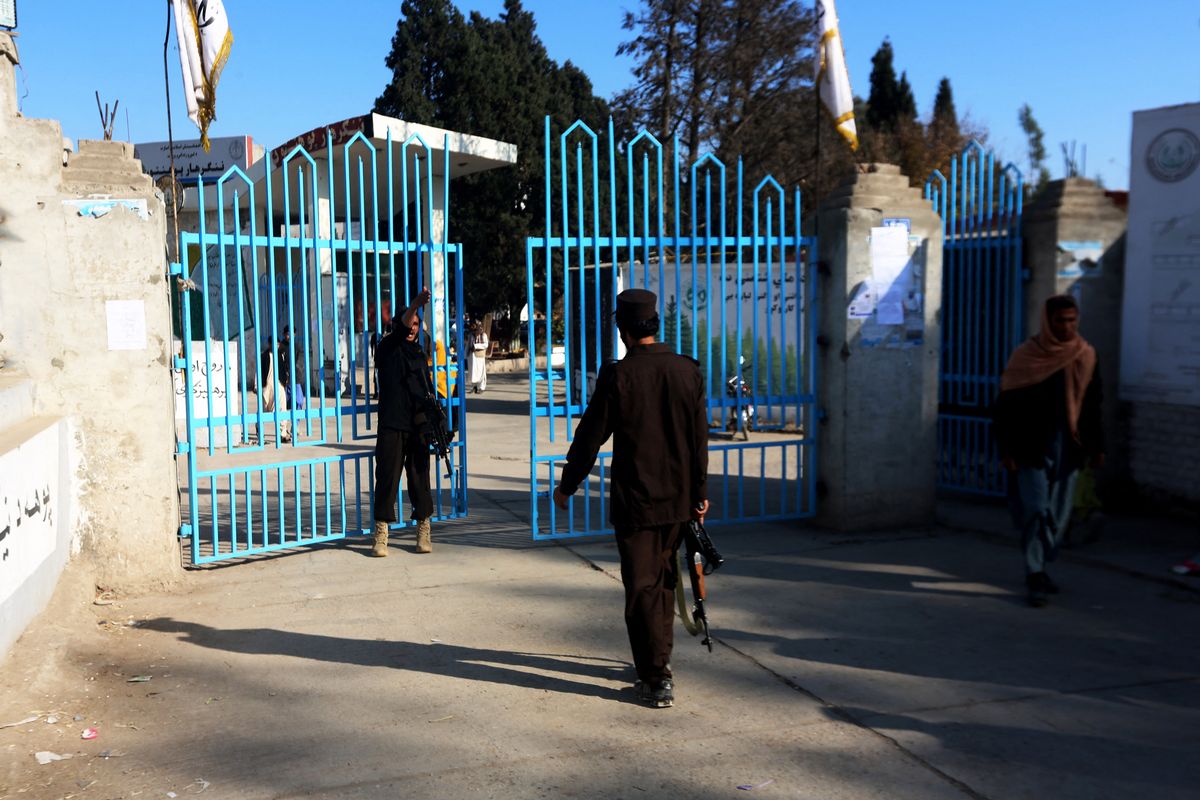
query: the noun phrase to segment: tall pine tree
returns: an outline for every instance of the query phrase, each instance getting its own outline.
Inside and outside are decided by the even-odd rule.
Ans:
[[[921,185],[935,168],[945,170],[953,156],[958,154],[969,137],[984,139],[987,132],[974,125],[968,135],[963,131],[964,123],[957,115],[950,81],[947,77],[940,80],[928,124],[918,118],[914,94],[905,71],[896,78],[895,55],[891,42],[885,38],[872,60],[873,66],[870,83],[870,93],[864,115],[866,123],[860,131],[861,152],[864,159],[898,164],[914,185]]]
[[[902,72],[896,91],[897,105],[897,123],[907,123],[915,121],[917,116],[917,111],[915,97],[907,77],[906,72]]]
[[[948,77],[943,77],[939,83],[934,102],[931,126],[936,135],[944,135],[959,136],[959,124],[950,81]]]
[[[519,310],[525,299],[524,238],[541,227],[544,207],[543,119],[548,113],[558,131],[580,118],[596,129],[607,122],[609,105],[594,94],[589,78],[569,61],[561,66],[551,59],[536,32],[535,20],[519,0],[506,0],[500,19],[492,20],[476,12],[466,20],[449,0],[405,0],[386,62],[393,75],[375,103],[375,112],[514,143],[519,148],[517,165],[457,179],[451,191],[450,236],[465,245],[465,295],[470,311]]]
[[[883,42],[871,59],[872,65],[869,81],[869,94],[867,100],[866,124],[876,131],[892,131],[900,114],[901,101],[899,85],[894,67],[894,52],[889,39],[885,38]]]

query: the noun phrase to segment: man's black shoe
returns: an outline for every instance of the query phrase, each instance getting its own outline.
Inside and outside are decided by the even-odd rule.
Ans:
[[[673,684],[671,679],[665,679],[655,685],[640,680],[636,682],[634,687],[639,699],[652,707],[659,708],[673,707]]]
[[[1035,589],[1045,594],[1058,594],[1060,590],[1057,584],[1044,571],[1031,574],[1027,576],[1027,585],[1031,590]]]
[[[1028,593],[1027,597],[1029,605],[1036,608],[1044,607],[1047,603],[1049,594],[1057,591],[1057,587],[1052,584],[1044,572],[1028,574],[1026,581]]]

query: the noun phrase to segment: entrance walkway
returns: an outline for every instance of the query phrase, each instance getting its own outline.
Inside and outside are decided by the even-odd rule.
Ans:
[[[495,376],[485,395],[471,397],[471,519],[435,528],[433,555],[415,556],[411,537],[396,541],[387,560],[367,559],[365,540],[188,573],[175,590],[91,606],[64,592],[17,645],[0,672],[0,725],[37,715],[36,721],[0,730],[0,798],[124,797],[319,798],[714,798],[742,796],[829,798],[1191,798],[1200,778],[1200,643],[1195,630],[1200,584],[1172,580],[1165,567],[1197,546],[1186,528],[1155,520],[1153,540],[1121,521],[1096,547],[1069,552],[1055,573],[1065,593],[1045,610],[1027,609],[1019,592],[1019,558],[997,508],[944,505],[954,526],[849,537],[791,523],[713,530],[728,564],[709,581],[715,653],[676,627],[677,707],[658,711],[634,704],[615,549],[607,539],[535,546],[527,535],[527,389],[516,377]],[[39,750],[73,757],[39,766]],[[93,741],[79,738],[87,726],[100,731]]]

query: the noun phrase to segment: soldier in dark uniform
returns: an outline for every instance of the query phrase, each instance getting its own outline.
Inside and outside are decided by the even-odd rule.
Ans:
[[[614,439],[610,497],[611,517],[619,550],[625,595],[625,618],[638,680],[635,685],[639,699],[655,707],[673,706],[673,684],[669,664],[673,641],[673,592],[678,576],[677,551],[689,519],[702,519],[708,508],[706,496],[708,423],[705,383],[697,361],[675,354],[668,345],[654,341],[659,325],[656,295],[646,290],[630,289],[617,296],[616,323],[628,352],[623,360],[605,365],[599,372],[592,397],[577,428],[558,487],[554,490],[554,502],[563,510],[594,465],[599,448],[611,435]]]
[[[374,499],[373,557],[386,557],[389,523],[396,520],[395,510],[401,473],[405,472],[413,519],[417,521],[417,553],[431,553],[431,518],[433,506],[430,484],[430,451],[425,435],[429,423],[423,410],[423,403],[431,394],[426,354],[417,341],[420,330],[418,311],[430,298],[429,289],[423,289],[393,324],[392,331],[381,339],[376,349],[375,362],[379,375],[378,433],[375,452],[376,472]]]

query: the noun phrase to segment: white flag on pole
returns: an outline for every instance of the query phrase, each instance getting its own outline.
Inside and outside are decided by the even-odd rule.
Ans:
[[[838,131],[848,142],[852,150],[857,150],[858,142],[853,110],[854,101],[845,60],[844,50],[839,32],[834,0],[816,0],[815,5],[819,38],[817,58],[817,88],[821,102],[832,117]]]
[[[222,70],[228,58],[233,40],[222,0],[172,0],[179,52],[189,118],[200,128],[202,141],[205,151],[209,151],[208,126],[215,118],[215,90]]]

